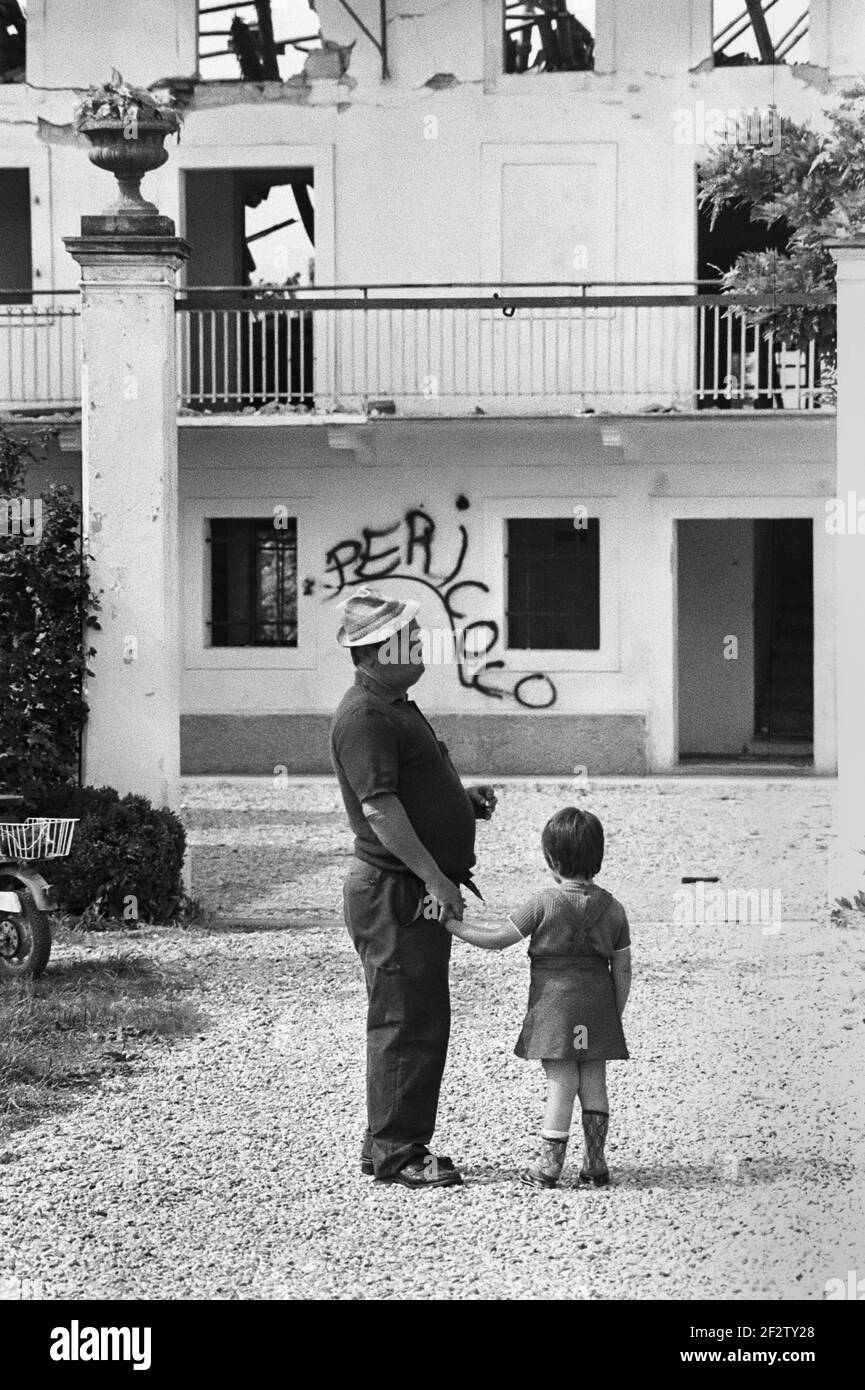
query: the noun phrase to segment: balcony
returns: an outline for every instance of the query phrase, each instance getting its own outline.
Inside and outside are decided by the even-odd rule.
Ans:
[[[80,297],[78,292],[27,292],[20,295],[0,294],[0,411],[42,412],[47,409],[79,411],[81,400],[80,377]]]
[[[335,287],[286,291],[259,288],[180,290],[177,299],[178,404],[181,414],[294,416],[311,420],[333,414],[440,416],[688,412],[754,409],[810,412],[834,405],[834,365],[800,329],[794,343],[768,331],[754,297],[720,297],[713,285],[602,284],[479,286],[457,285]],[[0,305],[0,409],[22,411],[73,408],[79,404],[77,297],[34,297],[31,304]],[[816,295],[777,298],[773,307],[826,310],[832,300]]]

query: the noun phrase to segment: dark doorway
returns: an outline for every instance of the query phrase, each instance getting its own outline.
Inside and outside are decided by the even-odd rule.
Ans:
[[[743,338],[740,319],[714,312],[711,307],[702,313],[699,328],[699,388],[709,386],[698,394],[698,408],[721,409],[742,408],[746,403],[756,409],[782,409],[780,372],[776,354],[766,339],[750,329]],[[790,227],[782,218],[770,227],[750,221],[748,207],[724,207],[712,227],[709,211],[697,209],[697,278],[701,281],[716,281],[733,266],[742,253],[772,250],[784,252],[790,235]],[[717,292],[713,287],[703,284],[700,292],[713,294]]]
[[[741,254],[748,251],[762,251],[772,249],[782,252],[786,250],[791,229],[783,218],[771,226],[750,221],[748,207],[728,206],[721,211],[713,227],[708,210],[698,209],[697,244],[697,273],[699,279],[714,279],[730,269]]]
[[[186,403],[194,408],[234,411],[276,404],[311,408],[314,401],[313,370],[313,316],[297,296],[297,306],[285,303],[314,283],[315,208],[312,168],[192,169],[185,174],[185,228],[193,249],[187,272],[189,395]],[[212,291],[222,288],[239,291],[229,298]]]
[[[811,763],[813,748],[813,537],[810,519],[732,518],[677,521],[678,672],[679,757],[682,762],[699,761]]]
[[[813,613],[813,547],[812,522],[808,519],[756,520],[754,543],[755,718],[755,747],[772,749],[785,744],[806,751],[813,741],[813,674],[814,652]]]

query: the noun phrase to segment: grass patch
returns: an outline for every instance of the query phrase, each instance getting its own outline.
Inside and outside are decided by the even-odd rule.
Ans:
[[[74,1090],[128,1070],[148,1045],[202,1032],[206,1020],[189,997],[195,979],[182,969],[161,967],[146,956],[123,947],[107,947],[95,958],[54,961],[47,975],[36,982],[18,981],[0,983],[0,1128],[30,1120],[63,1103]]]

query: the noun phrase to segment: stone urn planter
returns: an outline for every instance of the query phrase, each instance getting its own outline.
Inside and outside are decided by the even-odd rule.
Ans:
[[[106,215],[139,215],[157,213],[156,205],[142,198],[140,187],[143,176],[166,162],[169,155],[163,143],[170,130],[164,122],[138,121],[134,127],[136,134],[130,137],[130,125],[103,118],[83,122],[79,128],[90,144],[89,157],[92,163],[115,176],[119,187],[119,196],[103,210]]]
[[[156,206],[142,199],[140,187],[143,176],[166,162],[169,156],[164,146],[165,137],[170,134],[179,135],[181,115],[173,106],[158,100],[148,90],[128,86],[116,71],[110,82],[90,89],[76,112],[75,128],[90,143],[89,158],[94,164],[115,176],[119,186],[119,197],[104,209],[104,215],[125,217],[150,216],[158,213]]]

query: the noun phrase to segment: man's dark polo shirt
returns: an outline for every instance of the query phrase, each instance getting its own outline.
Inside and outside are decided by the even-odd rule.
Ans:
[[[406,873],[408,868],[382,845],[362,811],[361,802],[386,792],[397,795],[417,836],[442,871],[450,878],[459,877],[474,865],[475,810],[446,751],[415,703],[372,682],[358,669],[354,685],[349,688],[336,711],[331,726],[331,756],[355,842],[355,856],[367,863],[393,872]]]

